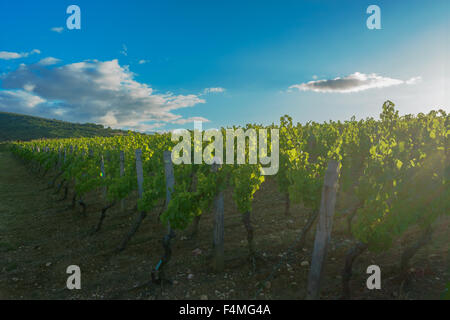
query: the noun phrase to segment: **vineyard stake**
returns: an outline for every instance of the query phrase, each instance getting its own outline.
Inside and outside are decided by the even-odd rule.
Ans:
[[[327,250],[331,234],[335,206],[339,172],[339,163],[334,160],[329,160],[328,167],[324,179],[324,183],[322,191],[321,204],[319,213],[319,217],[315,239],[310,271],[308,281],[307,300],[313,300],[318,299],[319,295],[320,285],[324,267],[324,262],[326,258]]]
[[[59,154],[58,159],[57,168],[61,168],[62,164],[62,156],[61,147],[59,147],[59,152],[58,150]]]
[[[141,199],[143,195],[143,176],[142,157],[142,151],[141,149],[137,149],[135,152],[136,160],[136,168],[138,187],[138,191],[139,199]]]
[[[217,195],[214,201],[214,216],[213,251],[213,267],[216,272],[221,272],[224,268],[224,202],[223,193],[221,190]],[[216,161],[212,165],[212,171],[217,174],[220,166]]]
[[[166,208],[167,208],[170,202],[171,198],[171,194],[174,188],[175,181],[174,177],[174,173],[173,166],[171,158],[171,151],[164,151],[163,155],[164,159],[165,174],[166,184]],[[170,225],[170,222],[168,222],[168,234],[171,234],[172,232]]]
[[[124,160],[125,158],[124,151],[120,151],[120,177],[123,177],[124,175]],[[125,209],[125,199],[122,199],[121,202],[121,211],[124,211]]]
[[[101,156],[101,163],[100,161],[101,169],[102,179],[105,179],[105,175],[104,162],[104,158],[102,154]],[[103,190],[103,197],[106,202],[106,198],[107,192],[106,187],[104,187]]]
[[[142,161],[142,150],[138,148],[135,152],[136,164],[136,171],[138,187],[138,194],[140,200],[143,196],[143,181],[144,181]],[[124,250],[128,242],[135,233],[136,233],[145,217],[147,215],[145,211],[141,211],[136,221],[133,226],[129,232],[122,241],[121,245],[118,247],[118,251]]]
[[[165,279],[163,273],[163,267],[170,261],[171,255],[171,247],[170,245],[171,239],[175,237],[175,235],[170,225],[170,221],[167,222],[168,228],[167,234],[163,237],[163,244],[164,252],[163,256],[159,261],[155,268],[152,272],[151,276],[153,281],[157,283],[162,284]],[[171,195],[174,187],[175,182],[174,173],[171,155],[172,155],[171,151],[164,151],[163,155],[165,175],[166,185],[166,203],[165,205],[167,209],[171,199]],[[159,277],[157,279],[157,273],[159,273]]]

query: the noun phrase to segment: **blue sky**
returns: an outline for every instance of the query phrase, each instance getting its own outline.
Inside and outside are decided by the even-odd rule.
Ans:
[[[384,101],[389,99],[395,102],[402,113],[417,113],[439,108],[449,111],[450,106],[449,37],[450,6],[447,0],[371,1],[339,0],[291,1],[64,1],[23,1],[17,0],[0,3],[0,111],[18,112],[78,122],[95,122],[116,127],[147,131],[172,129],[182,127],[191,128],[193,120],[205,120],[204,128],[251,123],[271,124],[287,113],[299,122],[337,120],[345,120],[354,115],[358,118],[377,116]],[[66,8],[73,3],[81,8],[81,30],[68,30],[66,26]],[[368,5],[377,4],[381,10],[381,30],[369,30],[366,25]]]

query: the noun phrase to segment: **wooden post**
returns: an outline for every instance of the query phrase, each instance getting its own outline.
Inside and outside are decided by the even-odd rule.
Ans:
[[[144,178],[143,174],[142,155],[142,150],[138,148],[135,152],[136,164],[136,171],[137,177],[138,191],[139,199],[142,199],[143,193],[143,186]],[[128,242],[137,231],[143,221],[147,215],[145,211],[141,211],[136,221],[132,227],[129,232],[122,241],[121,245],[117,248],[120,251],[124,250]]]
[[[171,200],[171,194],[174,188],[175,181],[174,174],[173,165],[171,156],[172,152],[167,150],[166,152],[165,150],[163,155],[164,161],[165,170],[166,188],[166,208],[167,208]],[[172,235],[172,230],[170,225],[170,221],[168,221],[168,235]]]
[[[105,175],[104,162],[104,158],[102,154],[101,156],[101,160],[100,164],[101,168],[102,179],[105,179]],[[103,198],[106,202],[106,198],[107,192],[106,187],[104,187],[103,190]]]
[[[224,268],[224,202],[223,193],[221,190],[216,196],[214,203],[214,216],[213,251],[213,267],[216,272],[222,272]],[[216,159],[212,165],[212,172],[217,173],[220,165]]]
[[[309,274],[307,297],[308,300],[314,300],[319,298],[320,284],[324,267],[324,262],[326,258],[327,250],[331,234],[338,182],[339,170],[339,163],[334,160],[329,160],[328,167],[324,179],[324,183],[322,191],[321,204],[319,213],[319,217],[312,256],[311,266]]]
[[[124,160],[125,158],[124,151],[120,151],[120,176],[123,177],[124,175]],[[121,210],[124,211],[125,209],[125,199],[122,199],[121,202]]]
[[[82,195],[79,199],[78,203],[80,204],[81,208],[82,208],[80,212],[84,214],[85,214],[86,206],[84,202]],[[82,155],[81,155],[83,160],[85,161],[89,156],[88,157],[89,150],[83,149]],[[85,172],[81,174],[83,177],[87,175],[86,174]]]
[[[142,157],[142,151],[141,149],[137,149],[135,152],[136,160],[136,171],[137,175],[138,191],[139,198],[141,199],[143,195],[143,180],[144,180],[143,176]]]
[[[59,147],[59,151],[58,151],[59,153],[57,167],[60,168],[61,168],[62,164],[62,156],[61,147]]]
[[[164,273],[164,266],[170,261],[171,257],[171,240],[175,235],[170,225],[170,221],[167,222],[168,230],[162,241],[164,250],[164,254],[157,264],[152,272],[151,276],[153,281],[159,281],[161,285],[165,279],[163,275]],[[166,186],[166,200],[165,207],[167,208],[171,200],[171,196],[175,183],[174,173],[172,161],[171,156],[172,152],[168,150],[163,152],[164,167]],[[159,273],[158,280],[156,274]]]

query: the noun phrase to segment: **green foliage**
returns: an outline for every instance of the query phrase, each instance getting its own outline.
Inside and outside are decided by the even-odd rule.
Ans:
[[[358,199],[358,210],[352,227],[353,235],[359,240],[367,244],[371,250],[380,251],[389,249],[393,242],[412,226],[417,225],[425,229],[435,221],[437,217],[450,212],[449,170],[449,116],[442,110],[425,114],[400,116],[393,103],[388,101],[384,104],[379,122],[371,118],[359,121],[352,119],[343,123],[330,121],[329,123],[318,124],[311,122],[304,125],[298,124],[294,126],[290,117],[286,116],[282,117],[280,123],[280,169],[278,180],[281,192],[288,190],[291,201],[302,203],[313,210],[319,210],[324,173],[329,159],[335,159],[341,162],[340,185],[344,191],[353,193]]]
[[[281,192],[288,193],[291,200],[315,211],[319,210],[324,177],[328,161],[334,159],[340,162],[340,187],[357,198],[359,207],[352,226],[352,231],[355,238],[367,244],[370,250],[381,251],[389,249],[393,242],[412,226],[427,228],[441,215],[450,214],[449,117],[442,109],[425,114],[400,116],[393,103],[388,100],[384,105],[379,120],[371,119],[318,123],[294,124],[289,116],[282,117],[279,126],[271,125],[266,129],[279,129],[280,141],[279,171],[276,177]],[[101,188],[106,188],[108,201],[116,201],[125,198],[137,190],[135,151],[141,148],[144,176],[144,193],[138,204],[139,210],[150,211],[166,199],[166,186],[163,156],[164,150],[172,150],[176,142],[171,141],[170,134],[145,135],[130,133],[125,136],[46,140],[34,140],[30,142],[12,144],[12,150],[24,159],[35,162],[45,168],[59,167],[68,181],[75,181],[76,192],[80,195]],[[209,211],[217,193],[227,188],[233,188],[233,199],[241,213],[251,212],[253,197],[264,181],[261,171],[261,164],[224,164],[214,173],[207,164],[186,164],[174,165],[175,185],[171,193],[171,200],[165,207],[160,219],[176,229],[185,229],[195,217]],[[125,154],[124,173],[120,173],[120,151]],[[262,129],[261,125],[247,125],[244,129]],[[191,151],[195,143],[191,140]],[[246,158],[250,154],[246,147]],[[221,135],[226,136],[224,128]],[[203,148],[209,143],[204,141]]]

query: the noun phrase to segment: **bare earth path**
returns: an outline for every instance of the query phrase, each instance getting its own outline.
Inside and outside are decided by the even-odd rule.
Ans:
[[[68,210],[68,201],[59,201],[60,195],[54,195],[52,190],[46,190],[49,178],[42,179],[36,174],[32,173],[17,159],[10,153],[0,151],[0,299],[47,299],[80,298],[80,294],[66,290],[66,268],[73,264],[86,266],[90,271],[87,276],[95,270],[88,264],[93,257],[98,258],[99,247],[102,241],[96,241],[86,236],[87,232],[94,223],[96,216],[94,215],[89,219],[81,219],[77,210]],[[104,261],[98,259],[93,262],[101,266]],[[91,283],[96,284],[98,280],[92,279]],[[91,288],[90,292],[96,292]]]
[[[32,288],[40,283],[43,277],[48,278],[49,275],[45,271],[45,266],[36,265],[35,256],[40,254],[40,260],[44,255],[51,259],[51,253],[45,251],[46,245],[41,239],[50,240],[42,236],[41,230],[36,228],[33,221],[40,220],[43,214],[51,214],[53,209],[42,199],[42,194],[36,191],[42,184],[7,152],[0,152],[0,271],[0,299],[15,298],[24,298],[25,292],[17,296],[16,291],[21,291],[20,287]],[[30,277],[30,267],[33,271]],[[25,273],[28,278],[22,278]]]
[[[105,291],[112,295],[120,291],[117,287],[131,288],[138,282],[134,276],[140,277],[139,281],[147,278],[144,268],[132,263],[137,259],[135,250],[144,254],[140,262],[146,264],[145,251],[136,247],[141,243],[152,239],[144,234],[136,237],[130,245],[128,252],[118,255],[113,252],[132,219],[132,213],[116,214],[106,223],[102,234],[90,238],[89,233],[98,219],[99,205],[95,202],[102,202],[93,196],[90,215],[85,217],[80,214],[79,209],[69,209],[70,200],[60,201],[61,195],[54,195],[54,189],[46,189],[50,177],[40,178],[38,174],[30,172],[23,163],[8,152],[0,152],[0,299],[54,299],[105,298]],[[81,266],[83,290],[69,291],[66,287],[67,274],[65,269],[72,264]],[[147,265],[146,272],[151,269],[151,265]]]
[[[67,237],[61,238],[60,222],[57,218],[68,204],[55,202],[50,190],[44,192],[48,179],[39,179],[37,175],[32,173],[18,160],[10,152],[0,152],[0,291],[0,299],[31,299],[50,298],[66,285],[62,281],[65,276],[65,268],[54,268],[55,263],[68,258],[72,255],[71,242]]]

